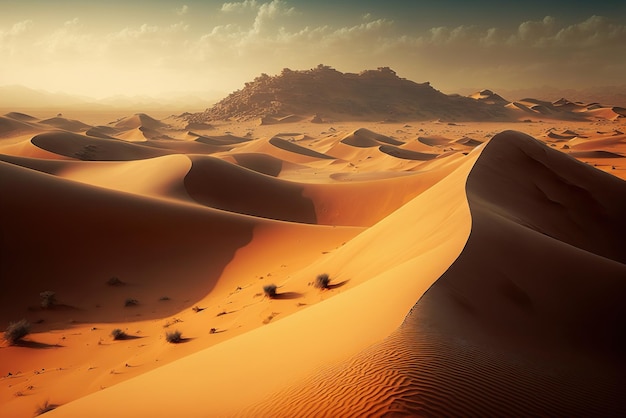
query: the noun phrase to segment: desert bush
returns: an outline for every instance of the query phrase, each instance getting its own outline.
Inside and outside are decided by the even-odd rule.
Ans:
[[[15,322],[10,323],[6,330],[4,334],[4,338],[10,345],[14,345],[24,337],[30,333],[30,328],[31,324],[25,319]]]
[[[180,331],[176,330],[177,331],[170,331],[166,332],[166,340],[167,342],[175,344],[176,343],[180,343],[182,340],[182,334]]]
[[[167,301],[171,300],[171,298],[167,296],[163,296],[158,300],[161,301]]]
[[[131,298],[127,298],[125,301],[125,307],[128,307],[135,306],[139,304],[138,300]]]
[[[56,293],[48,290],[40,293],[41,303],[41,307],[45,309],[48,309],[52,307],[56,304]]]
[[[327,289],[329,285],[330,279],[328,274],[324,273],[318,275],[314,283],[314,287],[322,289]]]
[[[264,292],[267,297],[272,298],[276,297],[277,293],[277,286],[274,284],[268,284],[270,285],[265,285],[263,288]]]
[[[115,276],[112,276],[114,277],[110,277],[107,281],[106,284],[110,286],[121,286],[125,285],[125,281],[124,283],[122,280]]]
[[[45,401],[43,405],[38,406],[36,410],[36,416],[38,416],[50,411],[54,410],[56,407],[56,405],[53,405],[48,402],[50,401]]]
[[[122,329],[116,328],[111,332],[111,336],[112,336],[114,340],[123,340],[129,337],[128,336]]]

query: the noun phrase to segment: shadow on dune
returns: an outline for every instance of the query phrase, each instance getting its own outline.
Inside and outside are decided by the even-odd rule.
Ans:
[[[55,344],[50,344],[39,342],[28,340],[21,340],[17,342],[13,345],[20,347],[36,349],[46,349],[61,348],[65,347],[63,345]]]
[[[201,156],[191,156],[193,165],[184,180],[186,190],[193,199],[204,205],[226,211],[272,219],[313,224],[317,221],[315,208],[311,200],[303,196],[303,189],[301,185],[261,174],[216,158]]]
[[[337,283],[331,284],[330,283],[326,288],[330,290],[342,287],[343,286],[349,282],[350,281],[349,279]]]
[[[41,291],[54,284],[54,291],[70,305],[81,307],[80,318],[73,317],[75,310],[54,312],[57,320],[79,319],[83,322],[116,322],[128,320],[128,309],[97,309],[118,303],[107,289],[103,291],[103,283],[113,275],[123,277],[140,290],[142,300],[156,300],[165,294],[176,300],[194,299],[191,295],[205,295],[210,292],[223,269],[232,259],[236,251],[250,242],[257,220],[198,207],[111,191],[62,179],[0,161],[0,195],[12,197],[0,204],[0,281],[4,284],[0,296],[0,321],[10,321],[28,307]],[[157,309],[141,309],[141,319],[146,320],[170,316],[181,310],[174,304],[159,304]]]
[[[126,335],[118,337],[114,340],[119,341],[124,341],[135,340],[145,338],[145,336]]]
[[[303,294],[296,292],[284,292],[282,293],[278,293],[271,299],[282,300],[290,300],[300,298],[304,295]]]

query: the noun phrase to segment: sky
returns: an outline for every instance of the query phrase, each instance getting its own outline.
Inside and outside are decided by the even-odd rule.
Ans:
[[[529,0],[518,1],[470,0],[411,1],[273,0],[216,1],[210,0],[110,0],[106,1],[74,0],[0,0],[0,85],[22,85],[36,89],[101,98],[117,95],[160,95],[173,92],[233,92],[262,73],[277,74],[284,68],[303,71],[323,63],[343,72],[358,72],[383,66],[391,67],[399,76],[418,82],[430,81],[434,87],[447,93],[469,88],[514,89],[541,87],[576,88],[626,84],[626,0],[589,1]]]

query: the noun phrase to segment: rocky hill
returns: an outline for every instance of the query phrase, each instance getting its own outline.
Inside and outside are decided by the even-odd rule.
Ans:
[[[201,123],[214,120],[248,120],[258,118],[268,123],[286,118],[317,116],[316,120],[327,119],[399,120],[412,119],[439,119],[451,121],[468,120],[505,120],[511,117],[509,109],[486,102],[456,95],[447,95],[435,89],[428,83],[418,83],[399,77],[391,68],[383,67],[358,73],[342,73],[328,66],[320,65],[313,69],[301,71],[283,69],[279,75],[271,76],[264,74],[245,84],[244,88],[235,92],[203,112],[186,115],[188,122]]]

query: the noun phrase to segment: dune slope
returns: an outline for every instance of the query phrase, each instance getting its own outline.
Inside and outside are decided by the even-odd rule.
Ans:
[[[462,250],[470,229],[470,218],[464,191],[464,181],[479,153],[475,153],[459,164],[456,170],[398,210],[319,261],[295,275],[287,282],[292,288],[306,283],[315,272],[328,271],[340,287],[329,291],[338,293],[315,304],[293,315],[284,318],[136,378],[72,402],[52,412],[51,416],[69,416],[88,412],[94,416],[132,416],[138,413],[159,415],[176,411],[187,416],[228,416],[260,401],[275,392],[290,386],[327,365],[343,361],[374,343],[383,339],[399,326],[415,301],[449,266]],[[135,391],[151,394],[150,398],[134,397],[121,404],[111,400]],[[281,312],[280,305],[289,301],[272,301],[271,309]],[[240,390],[242,385],[256,390]],[[195,374],[198,369],[211,372]],[[277,409],[268,415],[283,412]]]
[[[493,138],[472,170],[467,185],[472,221],[472,229],[468,242],[458,258],[416,304],[400,328],[382,342],[372,346],[347,361],[328,368],[292,388],[277,393],[260,404],[245,410],[243,415],[302,416],[380,416],[390,414],[425,416],[473,415],[478,416],[545,415],[562,416],[622,416],[626,411],[620,384],[626,365],[621,355],[626,347],[623,299],[626,294],[626,265],[595,253],[613,254],[608,245],[623,240],[625,229],[620,213],[624,212],[626,184],[556,153],[520,133],[506,132]],[[582,194],[569,183],[582,172],[588,175],[582,187],[593,185],[593,191],[601,190],[592,202],[604,208],[613,228],[601,230],[607,242],[596,242],[597,237],[578,231],[576,244],[584,244],[585,249],[561,241],[572,237],[562,231],[558,237],[550,237],[539,227],[552,210],[563,210],[548,199],[543,200],[541,210],[537,210],[537,198],[524,189],[550,185],[553,197],[573,199]],[[575,220],[594,226],[595,213],[579,207],[568,228],[578,230]],[[542,164],[546,171],[528,171],[523,167],[528,164]]]

